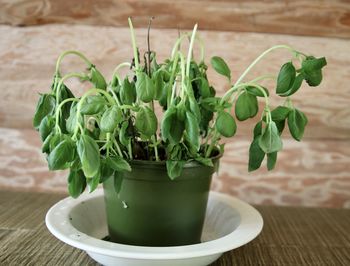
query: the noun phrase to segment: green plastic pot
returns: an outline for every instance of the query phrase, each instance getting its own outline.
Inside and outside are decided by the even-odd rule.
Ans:
[[[140,161],[131,161],[132,171],[122,173],[122,181],[117,192],[114,188],[114,177],[110,178],[103,183],[109,235],[110,240],[117,243],[145,246],[171,246],[186,245],[200,243],[211,181],[214,168],[210,167],[204,166],[196,162],[191,162],[186,164],[181,175],[174,180],[170,179],[167,174],[165,163],[160,162]],[[218,158],[216,158],[213,163],[218,164]]]

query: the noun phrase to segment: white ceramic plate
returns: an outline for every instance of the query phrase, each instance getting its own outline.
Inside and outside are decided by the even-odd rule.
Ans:
[[[104,265],[137,266],[192,266],[207,265],[218,259],[222,253],[239,247],[254,239],[261,232],[263,225],[263,220],[258,211],[248,204],[236,198],[215,192],[210,193],[205,223],[202,238],[202,243],[193,245],[164,247],[151,247],[126,245],[100,240],[108,235],[107,230],[103,193],[102,189],[90,194],[84,194],[77,199],[67,198],[60,201],[49,210],[46,216],[46,224],[50,232],[56,237],[69,245],[85,251],[96,261]]]

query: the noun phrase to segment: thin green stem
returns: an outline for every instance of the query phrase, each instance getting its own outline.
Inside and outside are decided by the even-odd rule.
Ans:
[[[266,50],[255,59],[248,67],[238,79],[234,85],[234,87],[240,83],[253,67],[263,58],[269,53],[274,50],[279,49],[286,49],[293,53],[295,55],[302,54],[291,47],[286,45],[276,45]]]
[[[56,63],[55,73],[58,75],[59,75],[59,69],[61,62],[66,55],[72,54],[77,56],[83,60],[88,66],[89,67],[91,67],[92,63],[81,53],[77,51],[72,50],[68,50],[68,51],[63,52],[59,57]]]
[[[123,155],[119,145],[115,139],[113,139],[113,142],[117,149],[118,155],[121,157],[123,157]]]
[[[189,77],[190,70],[190,66],[192,55],[193,47],[196,33],[198,25],[199,24],[195,24],[191,37],[190,44],[187,57],[186,74],[187,77]]]
[[[278,78],[275,75],[271,74],[265,74],[267,75],[263,75],[256,78],[248,82],[250,82],[254,83],[262,80],[268,80],[268,79],[272,80],[276,80]]]
[[[137,70],[139,70],[139,61],[137,48],[136,44],[136,40],[133,26],[131,18],[129,16],[128,21],[130,29],[132,44],[134,56],[134,62],[136,71]]]
[[[124,62],[120,64],[114,69],[112,76],[112,81],[113,79],[113,77],[117,77],[117,78],[120,84],[121,81],[120,78],[118,74],[118,72],[121,68],[126,67],[130,68],[131,66],[132,65],[128,62]]]
[[[153,143],[155,155],[156,161],[159,161],[158,151],[157,144],[155,137],[156,136],[152,136],[151,139]]]
[[[60,95],[59,93],[62,85],[65,80],[69,79],[74,77],[82,79],[86,78],[86,74],[82,73],[73,72],[71,73],[70,73],[61,78],[56,88],[56,105],[59,101],[59,95]]]
[[[187,34],[184,34],[177,39],[174,46],[173,47],[171,55],[172,60],[173,59],[178,51],[179,51],[180,46],[183,41],[184,40],[191,36],[189,33],[185,33]],[[199,42],[200,48],[201,62],[204,62],[205,55],[205,51],[203,39],[197,35],[196,34],[195,40],[197,40]]]

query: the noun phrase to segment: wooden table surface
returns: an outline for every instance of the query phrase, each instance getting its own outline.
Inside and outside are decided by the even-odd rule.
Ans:
[[[311,208],[295,207],[256,206],[264,218],[264,227],[261,234],[252,242],[238,249],[224,254],[213,266],[251,265],[350,265],[350,209],[342,209]],[[53,204],[66,196],[57,194],[45,194],[21,192],[0,191],[0,265],[97,265],[86,253],[67,245],[53,237],[46,228],[44,218],[47,211]]]

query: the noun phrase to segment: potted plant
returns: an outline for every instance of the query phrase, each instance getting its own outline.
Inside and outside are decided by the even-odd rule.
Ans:
[[[156,53],[148,48],[142,57],[136,43],[132,22],[129,18],[133,52],[132,63],[125,62],[117,66],[109,83],[89,60],[82,54],[76,51],[66,51],[58,58],[51,91],[40,95],[33,121],[34,126],[39,132],[43,142],[42,151],[47,154],[49,170],[70,169],[68,180],[68,192],[75,199],[87,188],[90,193],[102,182],[104,190],[108,225],[111,241],[136,245],[159,246],[186,245],[200,242],[212,174],[217,170],[219,159],[225,151],[220,139],[234,137],[236,130],[235,118],[240,121],[255,117],[259,112],[258,99],[264,100],[265,106],[261,114],[261,119],[255,126],[249,152],[248,171],[258,170],[266,156],[268,171],[273,169],[277,159],[277,154],[282,148],[281,135],[287,122],[292,137],[300,142],[307,122],[306,115],[292,104],[291,96],[298,91],[304,80],[311,86],[318,86],[322,79],[322,69],[326,64],[326,59],[310,56],[285,45],[274,46],[261,54],[233,84],[230,69],[221,57],[211,57],[211,66],[228,80],[230,87],[223,96],[217,96],[207,77],[207,66],[204,61],[204,49],[202,39],[196,34],[197,24],[191,34],[184,34],[177,39],[170,57],[162,63],[157,62]],[[266,55],[277,49],[284,49],[291,53],[291,60],[283,64],[277,76],[263,75],[249,81],[243,81],[247,73]],[[60,64],[65,55],[75,54],[87,64],[87,71],[69,73],[63,76],[60,71]],[[92,88],[79,97],[74,96],[64,83],[73,77],[92,83]],[[273,109],[269,101],[269,90],[259,84],[266,79],[277,79],[276,92],[285,102]],[[199,59],[193,58],[193,45],[199,43],[201,54]],[[190,39],[187,57],[180,49],[181,43]],[[129,74],[123,78],[119,76],[119,70],[124,67],[129,69]]]

